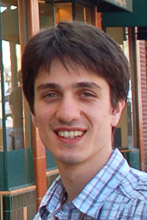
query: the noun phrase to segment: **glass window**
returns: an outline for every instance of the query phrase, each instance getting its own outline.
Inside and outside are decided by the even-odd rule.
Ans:
[[[46,28],[54,24],[54,15],[53,17],[54,11],[53,4],[51,2],[47,2],[47,3],[44,1],[39,1],[39,5],[40,19],[40,27],[42,28]]]
[[[90,2],[91,3],[87,3],[87,1],[81,1],[84,3],[80,3],[80,1],[66,1],[68,2],[61,0],[53,0],[51,1],[39,0],[40,18],[40,24],[41,28],[46,28],[53,24],[56,24],[61,21],[70,21],[74,19],[79,20],[85,22],[92,23],[92,16],[94,5]]]
[[[25,2],[21,1],[21,12],[18,13],[18,8],[17,1],[11,0],[4,0],[0,2],[0,177],[0,190],[9,190],[18,187],[27,185],[32,184],[33,180],[32,154],[30,124],[28,118],[30,116],[29,112],[22,95],[21,74],[20,68],[21,64],[21,49],[25,43],[27,34],[26,25],[25,21],[28,21],[22,17],[26,15],[25,10]]]
[[[3,96],[4,103],[1,99],[1,106],[3,104],[3,113],[4,114],[0,113],[1,121],[3,116],[6,130],[5,135],[6,135],[5,139],[8,151],[19,149],[24,147],[23,124],[23,119],[22,94],[21,83],[20,60],[20,53],[21,55],[19,37],[18,14],[18,9],[16,4],[14,5],[10,3],[5,3],[5,1],[2,1],[1,12],[1,20],[2,36],[1,34],[2,42],[1,40],[3,70],[2,75],[3,81],[0,83],[2,84]]]
[[[88,23],[92,23],[92,6],[90,7],[84,6],[77,3],[76,4],[76,10],[75,8],[76,14],[76,20],[77,20]]]
[[[130,86],[126,104],[125,108],[123,112],[119,123],[115,129],[114,136],[114,146],[120,148],[125,148],[132,147],[132,107],[132,95],[131,80],[130,82]],[[120,27],[110,27],[106,28],[107,35],[108,33],[120,46],[128,59],[129,61],[129,56],[128,41],[127,36],[125,39],[124,37],[125,35],[124,28]]]
[[[61,21],[71,21],[72,19],[72,4],[70,3],[56,3],[55,6],[55,10],[56,24]]]
[[[61,21],[67,21],[72,20],[72,4],[68,2],[69,3],[63,3],[61,2],[59,0],[57,4],[56,1],[51,1],[47,2],[43,0],[41,1],[39,1],[39,5],[40,19],[40,25],[41,29],[43,29],[55,24],[56,24]]]
[[[126,105],[121,117],[120,121],[116,129],[117,130],[118,128],[118,132],[120,128],[120,140],[121,142],[119,147],[119,145],[116,147],[127,148],[131,149],[135,147],[134,145],[133,147],[133,132],[132,128],[133,120],[133,115],[132,104],[133,106],[132,99],[132,83],[130,79],[129,84],[129,91],[128,93]],[[128,43],[128,39],[126,38],[120,46],[121,46],[123,51],[128,59],[129,61],[129,52]],[[121,28],[122,30],[124,29],[122,28]],[[116,137],[117,139],[117,136]]]
[[[140,151],[137,145],[136,144],[137,135],[134,124],[135,109],[135,101],[132,96],[132,94],[134,95],[135,93],[133,85],[133,76],[130,80],[130,85],[126,104],[119,123],[115,129],[114,132],[114,147],[116,147],[120,149],[120,150],[126,158],[132,167],[139,169],[140,169]],[[117,42],[118,42],[125,54],[129,61],[130,57],[130,53],[128,39],[128,35],[127,28],[119,27],[108,27],[107,29],[106,27],[106,32]],[[135,71],[133,74],[135,75]]]

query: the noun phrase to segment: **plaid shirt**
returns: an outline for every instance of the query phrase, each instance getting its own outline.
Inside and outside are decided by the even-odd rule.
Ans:
[[[57,178],[47,192],[42,201],[39,210],[37,214],[34,218],[34,220],[51,220],[55,219],[66,220],[90,220],[94,219],[105,220],[147,220],[147,174],[143,172],[130,168],[127,163],[119,151],[115,149],[106,165],[100,170],[97,174],[85,187],[79,195],[70,203],[64,204],[66,197],[66,193],[61,180],[60,176]]]

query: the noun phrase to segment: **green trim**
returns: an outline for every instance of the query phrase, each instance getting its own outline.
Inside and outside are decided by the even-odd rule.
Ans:
[[[49,151],[49,150],[46,149],[46,166],[47,170],[57,169],[55,168],[57,168],[56,163],[53,156],[52,155]]]
[[[147,26],[147,0],[134,0],[133,3],[133,11],[132,13],[126,12],[106,12],[108,13],[104,12],[102,15],[102,23],[103,27],[128,27],[143,26]]]
[[[6,188],[8,188],[8,181],[7,181],[8,179],[7,172],[8,174],[7,169],[7,145],[6,132],[5,113],[5,101],[4,103],[5,97],[4,97],[5,92],[4,83],[4,72],[2,56],[1,57],[0,55],[0,59],[1,75],[1,89],[0,93],[1,91],[2,101],[2,115],[3,119],[2,117],[3,134],[3,138],[4,152],[4,160],[3,158],[4,166],[4,180]],[[2,19],[1,17],[2,13],[0,13],[0,54],[2,55],[2,38],[3,40],[2,35]],[[0,8],[0,12],[1,12],[1,6]]]
[[[140,151],[138,150],[133,151],[129,152],[129,159],[128,157],[130,165],[130,166],[136,169],[140,170],[141,168],[140,163],[141,165],[140,160]]]
[[[7,174],[6,172],[7,180],[7,186],[5,183],[4,179],[5,171],[3,163],[4,158],[4,153],[0,151],[0,189],[1,191],[8,190],[12,190],[28,186],[34,184],[33,171],[32,152],[32,148],[28,148],[26,149],[21,149],[8,152],[7,153]]]
[[[10,196],[3,196],[3,214],[4,220],[11,220],[12,218],[11,219],[12,215],[12,197]]]
[[[3,207],[2,203],[2,199],[3,197],[4,196],[0,195],[0,220],[1,220],[1,216],[3,212],[2,207]]]
[[[4,190],[5,181],[4,180],[4,174],[5,176],[4,169],[4,153],[2,152],[0,152],[0,191]]]
[[[131,13],[132,9],[132,3],[133,5],[132,0],[122,0],[124,1],[120,0],[103,0],[102,3],[100,2],[101,5],[104,1],[105,4],[105,2],[109,4],[113,5],[119,8],[123,9],[127,11],[130,11]]]
[[[122,153],[123,155],[126,159],[131,167],[139,170],[141,169],[140,162],[140,151],[137,149],[135,149],[130,152]]]
[[[33,173],[32,154],[32,150],[31,148],[27,148],[25,149],[21,149],[8,152],[8,165],[8,189],[11,190],[15,188],[20,188],[20,187],[29,185],[33,184]]]

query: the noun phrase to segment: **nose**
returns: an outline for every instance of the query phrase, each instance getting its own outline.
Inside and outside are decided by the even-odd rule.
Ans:
[[[56,118],[61,121],[65,123],[69,123],[73,121],[78,120],[80,116],[80,109],[79,104],[74,98],[70,96],[71,97],[67,97],[63,98],[58,106],[58,108],[56,114]]]

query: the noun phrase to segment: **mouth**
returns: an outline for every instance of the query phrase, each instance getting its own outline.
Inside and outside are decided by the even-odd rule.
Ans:
[[[60,137],[67,139],[74,139],[80,137],[82,137],[86,131],[80,131],[78,130],[74,131],[70,130],[72,131],[64,130],[66,131],[56,131],[56,134]]]

